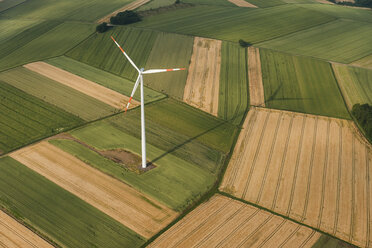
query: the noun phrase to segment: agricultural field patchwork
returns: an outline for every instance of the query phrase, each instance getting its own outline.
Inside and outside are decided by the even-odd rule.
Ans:
[[[355,61],[354,61],[350,64],[353,65],[366,68],[371,69],[372,69],[372,54]]]
[[[0,109],[0,153],[5,153],[36,140],[62,131],[83,123],[83,120],[67,112],[62,109],[52,105],[22,91],[4,82],[0,78],[0,96],[1,100]]]
[[[92,246],[105,247],[109,246],[114,247],[138,247],[144,243],[145,239],[134,232],[82,200],[43,177],[10,157],[0,158],[0,206],[8,211],[17,219],[36,230],[44,237],[60,246],[71,247],[87,247]]]
[[[263,210],[230,198],[217,194],[194,210],[151,243],[148,247],[250,247],[326,247],[330,248],[343,247],[353,247],[345,243],[283,218],[272,214]]]
[[[0,28],[2,31],[0,38],[0,44],[5,42],[6,41],[10,38],[25,30],[26,29],[30,28],[35,25],[37,25],[39,21],[35,20],[20,20],[6,19],[2,19],[4,20],[0,20]]]
[[[193,52],[183,96],[183,101],[210,114],[217,116],[218,112],[219,80],[220,82],[221,54],[221,48],[222,42],[217,40],[207,39],[198,37],[194,37],[194,43]]]
[[[371,198],[369,193],[372,189],[370,179],[371,170],[370,166],[372,157],[371,147],[361,134],[353,122],[339,119],[257,108],[252,108],[246,119],[222,183],[220,189],[237,197],[266,208],[329,234],[358,246],[369,246],[371,240],[370,229]]]
[[[256,8],[258,7],[244,0],[227,0],[230,2],[234,4],[239,7],[247,7],[252,8]]]
[[[218,117],[229,121],[238,126],[242,121],[249,106],[249,99],[247,69],[247,53],[246,49],[242,48],[238,45],[230,42],[222,42],[221,55],[220,84],[218,102]]]
[[[265,99],[265,103],[267,107],[313,114],[349,119],[350,117],[337,85],[336,79],[334,77],[331,66],[329,63],[323,61],[301,56],[293,56],[286,54],[272,51],[264,49],[260,49],[262,72]]]
[[[139,0],[129,1],[127,0],[128,4],[127,4],[123,7],[118,9],[102,18],[97,21],[99,23],[100,23],[104,22],[109,23],[112,16],[116,16],[119,12],[122,12],[130,10],[134,10],[151,1],[149,0]]]
[[[250,104],[254,106],[259,106],[264,107],[265,105],[265,100],[263,84],[262,75],[262,71],[260,55],[259,49],[255,47],[249,47],[248,50],[248,68],[249,86],[250,100]]]

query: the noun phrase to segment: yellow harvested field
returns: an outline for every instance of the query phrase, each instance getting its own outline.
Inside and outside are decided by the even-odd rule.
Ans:
[[[149,2],[151,0],[135,0],[121,8],[102,18],[97,21],[97,23],[107,22],[108,23],[110,22],[110,18],[113,16],[115,16],[120,12],[122,12],[128,10],[133,10]]]
[[[372,55],[368,55],[368,56],[362,58],[358,60],[351,63],[351,65],[362,67],[370,69],[372,69]]]
[[[258,8],[258,7],[244,0],[227,0],[230,2],[240,7],[247,7],[254,8]]]
[[[259,48],[252,47],[248,47],[248,71],[249,83],[250,101],[250,105],[264,107],[265,105],[264,91],[262,77],[262,73],[260,57]]]
[[[211,114],[217,116],[218,112],[219,82],[220,78],[221,56],[221,49],[222,41],[204,38],[195,37],[192,56],[184,92],[183,100],[187,103],[193,106]]]
[[[93,82],[78,76],[54,66],[51,65],[44,62],[34,62],[23,66],[24,67],[60,83],[70,87],[94,98],[109,105],[118,109],[123,109],[126,105],[129,99],[130,98],[126,96]],[[139,105],[139,101],[132,100],[130,108],[132,108]]]
[[[2,211],[0,209],[0,246],[5,248],[9,247],[25,247],[23,248],[33,247],[33,248],[37,247],[41,248],[46,247],[54,247],[24,226],[19,223],[15,220]]]
[[[332,235],[361,247],[368,247],[372,239],[370,228],[372,190],[370,181],[372,158],[371,146],[361,134],[352,121],[276,110],[272,110],[253,107],[248,114],[223,180],[220,189],[237,197],[261,206]]]
[[[10,156],[80,198],[144,237],[149,238],[158,232],[172,221],[177,215],[177,213],[158,202],[139,192],[133,188],[93,168],[71,155],[52,145],[45,141],[14,152]]]
[[[214,195],[208,202],[204,203],[194,210],[159,237],[147,247],[234,247],[312,247],[321,237],[320,233],[278,216],[272,214],[268,212],[221,195]]]

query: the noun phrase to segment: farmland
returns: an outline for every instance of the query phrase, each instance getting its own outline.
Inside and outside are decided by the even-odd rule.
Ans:
[[[352,65],[364,67],[370,69],[372,69],[372,54],[355,61],[353,61]]]
[[[366,69],[338,64],[332,64],[337,79],[344,96],[346,102],[349,108],[352,109],[353,105],[359,103],[363,104],[366,103],[372,105],[372,96],[371,98],[372,90],[372,84],[370,83],[372,78],[372,71]]]
[[[258,0],[248,0],[248,2],[257,6],[261,8],[263,8],[277,6],[285,4],[285,0],[268,0],[264,1]]]
[[[0,97],[1,101],[0,108],[0,148],[1,152],[6,152],[24,145],[33,141],[53,134],[61,131],[65,128],[70,128],[83,122],[83,120],[73,115],[68,113],[61,109],[45,102],[22,91],[0,80]]]
[[[228,1],[234,4],[239,7],[245,7],[256,8],[258,7],[252,4],[247,2],[248,1],[242,0],[230,0]]]
[[[91,97],[64,85],[40,75],[25,68],[16,68],[7,71],[0,74],[0,80],[5,82],[31,95],[35,96],[64,110],[87,121],[99,118],[116,112],[116,109]]]
[[[37,21],[31,20],[0,20],[0,29],[2,30],[2,34],[0,38],[0,43],[2,43],[11,37],[14,36],[20,32],[37,24]]]
[[[219,195],[215,195],[209,201],[204,203],[190,213],[184,218],[150,244],[149,247],[326,247],[330,248],[343,247],[351,247],[351,246],[296,223],[274,215],[268,212],[232,199]]]
[[[193,46],[193,37],[174,34],[161,33],[158,34],[153,47],[146,63],[146,69],[167,68],[188,68],[190,62]],[[146,85],[160,92],[164,92],[177,99],[182,99],[187,76],[187,71],[180,71],[176,72],[171,72],[147,75],[144,76],[144,81]]]
[[[38,231],[44,236],[61,246],[72,247],[102,246],[125,247],[130,247],[139,246],[144,243],[144,239],[132,231],[75,196],[51,182],[42,176],[9,157],[0,158],[0,205],[17,218]]]
[[[3,0],[1,1],[0,2],[0,12],[2,12],[21,3],[27,1],[25,0]]]
[[[290,53],[310,56],[342,63],[350,63],[372,53],[372,48],[370,45],[372,41],[372,29],[371,25],[367,23],[341,19],[339,20],[285,36],[265,42],[259,44],[258,46],[266,48],[270,48]]]
[[[223,118],[221,119],[232,121],[236,126],[240,124],[249,105],[248,83],[247,72],[247,57],[246,50],[236,44],[229,42],[222,42],[221,54],[220,84],[218,102],[219,100],[218,109],[218,117]]]
[[[105,22],[109,23],[112,16],[116,16],[119,12],[123,12],[129,10],[134,10],[145,4],[149,2],[151,0],[139,0],[129,1],[127,0],[128,4],[127,3],[124,7],[117,9],[113,12],[98,20],[97,22],[100,23]]]
[[[291,56],[287,54],[260,49],[265,100],[266,106],[270,108],[276,108],[284,110],[288,110],[348,119],[350,117],[339,90],[337,86],[336,80],[333,75],[332,69],[330,64],[326,62],[306,57],[296,56]]]
[[[368,175],[371,173],[369,165],[372,158],[369,145],[361,135],[351,121],[282,111],[253,108],[249,112],[222,183],[220,189],[250,202],[254,203],[335,236],[341,239],[359,246],[368,246],[371,239],[369,234],[370,224],[367,220],[370,218],[370,180]]]
[[[248,49],[248,71],[249,83],[250,103],[251,105],[264,107],[265,105],[264,88],[263,89],[262,71],[261,64],[260,53],[258,48],[250,47]]]
[[[221,41],[195,37],[194,42],[193,54],[191,60],[183,97],[183,101],[193,106],[211,114],[217,116],[218,112],[219,81],[221,64],[221,47],[222,43]]]
[[[172,32],[216,39],[225,40],[236,42],[241,39],[251,43],[256,43],[273,38],[305,29],[335,20],[335,18],[313,11],[291,5],[286,5],[275,8],[262,9],[256,8],[245,8],[214,6],[198,5],[194,7],[180,9],[153,16],[146,17],[143,21],[137,24],[133,24],[134,26],[159,30],[166,32]]]

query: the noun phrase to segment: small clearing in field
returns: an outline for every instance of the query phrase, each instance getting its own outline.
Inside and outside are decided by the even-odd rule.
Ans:
[[[93,82],[51,65],[44,62],[34,62],[23,66],[24,67],[60,83],[70,87],[81,92],[98,100],[118,109],[123,109],[127,103],[130,98],[126,96]],[[132,100],[131,105],[132,108],[139,105],[139,102]]]
[[[252,47],[248,47],[248,71],[249,83],[250,101],[250,105],[257,106],[265,107],[265,101],[263,84],[262,77],[261,61],[260,58],[259,48]]]
[[[183,100],[187,103],[211,114],[217,116],[218,112],[219,81],[220,79],[221,55],[221,49],[222,41],[217,40],[195,37],[193,51],[187,79],[184,92]]]
[[[227,0],[230,2],[240,7],[247,7],[254,8],[258,8],[258,7],[244,0]]]
[[[155,200],[127,185],[93,168],[75,157],[52,145],[45,141],[14,152],[10,156],[75,195],[110,216],[135,232],[148,239],[165,227],[176,217],[177,213]]]
[[[5,247],[54,247],[48,243],[30,230],[24,226],[19,223],[15,220],[2,211],[0,209],[0,242],[1,246],[5,245]]]
[[[123,12],[127,10],[133,10],[149,2],[151,0],[136,0],[132,2],[119,9],[104,17],[98,20],[97,23],[107,22],[108,23],[110,22],[110,18],[113,16],[117,16],[115,15],[119,13],[119,12]]]

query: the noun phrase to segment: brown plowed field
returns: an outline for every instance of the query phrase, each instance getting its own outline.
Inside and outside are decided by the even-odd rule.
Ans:
[[[370,167],[372,155],[370,146],[356,129],[353,122],[339,119],[283,111],[258,108],[252,108],[248,114],[220,189],[240,198],[267,208],[359,246],[369,246],[372,238],[370,229],[371,199]]]
[[[205,38],[195,37],[192,56],[184,92],[183,100],[187,103],[211,114],[217,116],[218,112],[219,82],[220,78],[221,56],[221,48],[222,42],[218,40],[207,39]]]
[[[22,149],[11,154],[10,156],[52,181],[123,224],[144,237],[149,238],[158,232],[168,224],[176,217],[176,213],[160,203],[148,197],[129,186],[95,169],[69,154],[52,145],[45,141],[35,145]]]
[[[108,24],[110,21],[110,19],[112,16],[116,16],[117,13],[122,12],[128,10],[133,10],[149,2],[151,0],[136,0],[132,2],[119,9],[104,17],[98,20],[97,23],[107,22]]]
[[[208,202],[204,203],[190,213],[150,244],[149,247],[252,247],[312,247],[322,235],[307,227],[301,226],[293,222],[241,202],[219,195],[214,195]]]
[[[265,105],[264,91],[262,77],[262,72],[261,65],[259,48],[252,47],[248,47],[248,71],[249,83],[250,101],[250,105],[264,107]]]
[[[94,98],[109,105],[118,109],[123,109],[126,105],[129,99],[130,98],[126,96],[93,82],[78,76],[54,66],[51,65],[44,62],[34,62],[23,66],[24,67],[60,83],[70,87]],[[139,102],[132,100],[131,105],[132,108],[139,105]]]
[[[31,247],[35,248],[48,247],[54,247],[48,243],[37,235],[0,210],[0,247],[22,247],[26,248]]]
[[[227,0],[230,2],[240,7],[247,7],[254,8],[258,8],[258,7],[244,0]]]

